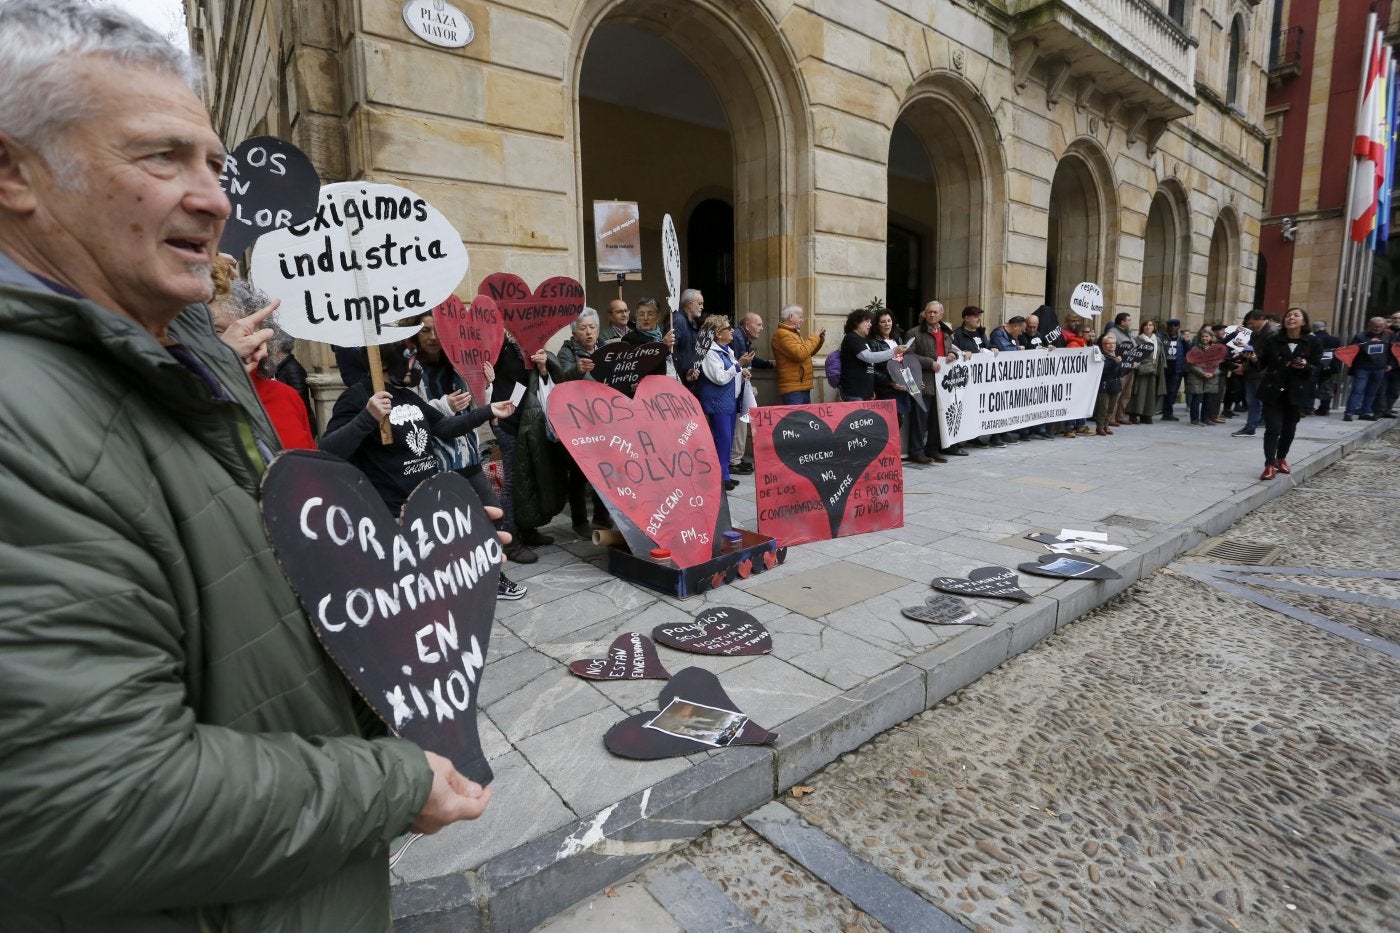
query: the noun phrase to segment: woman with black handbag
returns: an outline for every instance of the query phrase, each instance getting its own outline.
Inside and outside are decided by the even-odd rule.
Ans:
[[[1262,376],[1259,391],[1265,428],[1263,443],[1266,462],[1260,480],[1271,480],[1279,473],[1291,473],[1287,457],[1302,412],[1312,400],[1316,379],[1321,367],[1321,345],[1309,331],[1308,314],[1300,308],[1291,308],[1285,315],[1281,329],[1267,337],[1254,347]]]

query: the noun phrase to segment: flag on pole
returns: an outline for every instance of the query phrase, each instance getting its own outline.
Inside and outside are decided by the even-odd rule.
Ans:
[[[1383,128],[1383,137],[1385,149],[1380,194],[1377,212],[1376,232],[1374,248],[1379,253],[1385,254],[1389,237],[1393,192],[1395,183],[1397,104],[1397,67],[1400,63],[1396,60],[1393,49],[1387,49],[1389,63],[1386,90],[1386,118]]]
[[[1380,171],[1384,155],[1384,142],[1379,128],[1383,112],[1381,101],[1383,94],[1382,74],[1384,65],[1382,37],[1374,27],[1374,13],[1368,19],[1368,32],[1363,60],[1363,77],[1360,89],[1361,97],[1353,149],[1355,160],[1349,215],[1352,241],[1358,243],[1365,241],[1374,229],[1378,196],[1381,185]]]

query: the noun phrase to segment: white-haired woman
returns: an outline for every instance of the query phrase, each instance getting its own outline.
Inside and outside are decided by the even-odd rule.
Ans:
[[[585,307],[572,326],[572,335],[563,345],[557,355],[558,364],[563,371],[562,380],[593,379],[594,362],[590,355],[597,347],[601,324],[599,316],[594,309]],[[604,529],[612,527],[613,523],[605,505],[597,494],[589,485],[582,471],[570,456],[568,463],[568,494],[572,528],[580,537],[591,538],[592,529]],[[590,527],[587,501],[592,498],[592,522]]]

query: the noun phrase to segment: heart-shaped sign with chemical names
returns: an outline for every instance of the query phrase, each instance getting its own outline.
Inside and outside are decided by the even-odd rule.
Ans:
[[[674,380],[663,376],[648,376],[639,383],[634,399],[593,380],[576,380],[557,385],[549,395],[548,416],[556,435],[607,506],[633,555],[647,555],[652,548],[665,548],[676,565],[685,569],[718,555],[720,532],[730,529],[729,513],[721,483],[721,469],[709,425],[695,396]]]
[[[473,396],[473,404],[484,404],[487,400],[485,366],[496,361],[504,342],[504,325],[500,311],[493,299],[484,295],[476,296],[469,307],[453,295],[433,309],[434,323],[442,349],[458,374],[462,376]]]
[[[593,379],[618,390],[629,396],[634,395],[638,383],[646,376],[664,373],[669,350],[662,343],[632,344],[622,341],[614,341],[596,348],[590,356],[594,363]]]
[[[605,747],[613,754],[636,760],[651,760],[676,757],[737,745],[760,745],[773,743],[779,737],[753,722],[729,697],[714,674],[701,668],[692,667],[679,671],[661,690],[657,710],[636,714],[613,726],[604,736]]]
[[[1019,588],[1017,574],[1005,567],[989,567],[974,569],[967,578],[945,577],[936,578],[930,583],[934,588],[946,592],[962,595],[978,597],[991,597],[1029,601],[1034,597]]]
[[[570,277],[556,277],[546,280],[532,291],[520,277],[510,273],[498,272],[484,278],[478,289],[478,294],[490,297],[499,307],[504,326],[515,338],[526,360],[545,345],[562,328],[572,325],[584,307],[585,296],[582,285]]]
[[[713,607],[698,614],[692,623],[658,626],[653,631],[653,638],[659,643],[677,649],[699,654],[730,656],[758,655],[769,653],[772,648],[771,636],[767,629],[750,614],[733,608]]]
[[[480,747],[476,716],[478,692],[490,638],[503,552],[494,527],[467,480],[452,472],[440,473],[420,485],[405,503],[401,522],[393,517],[362,471],[338,457],[315,451],[290,451],[278,456],[262,479],[262,514],[276,557],[307,613],[315,633],[352,684],[395,733],[452,760],[459,771],[485,786],[493,776]]]
[[[894,400],[797,406],[761,406],[750,411],[755,460],[755,500],[759,532],[791,545],[899,527],[903,524],[903,473],[900,462],[898,420]]]
[[[593,680],[614,680],[669,679],[671,674],[662,666],[653,641],[641,633],[629,632],[617,637],[611,645],[606,658],[591,658],[571,662],[568,666],[571,673],[583,678]]]

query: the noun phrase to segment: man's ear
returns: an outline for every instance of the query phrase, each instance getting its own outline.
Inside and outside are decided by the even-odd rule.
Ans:
[[[37,199],[32,183],[34,172],[38,164],[38,157],[33,151],[7,134],[0,132],[0,210],[23,216],[31,214],[37,209]]]

